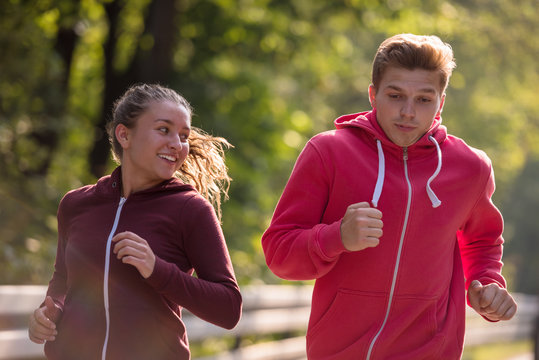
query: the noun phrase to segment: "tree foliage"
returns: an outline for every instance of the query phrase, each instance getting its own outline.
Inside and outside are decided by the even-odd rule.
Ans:
[[[113,169],[104,128],[114,100],[133,82],[157,82],[178,89],[195,106],[194,124],[216,135],[224,136],[236,147],[226,154],[233,182],[229,200],[223,207],[223,226],[237,274],[241,281],[276,281],[265,266],[259,241],[298,154],[310,135],[332,128],[332,121],[337,115],[369,109],[367,94],[372,58],[379,43],[388,36],[402,32],[435,34],[453,45],[458,66],[451,80],[443,118],[450,131],[485,151],[494,159],[498,182],[497,202],[505,208],[525,164],[538,159],[539,104],[533,97],[538,81],[536,0],[423,1],[311,0],[162,0],[41,0],[37,1],[11,0],[0,2],[0,165],[4,175],[0,181],[0,260],[4,283],[44,283],[51,274],[56,244],[55,212],[59,199],[69,189],[92,182]],[[529,239],[512,238],[509,233],[507,248]],[[509,216],[509,227],[517,227],[522,218]],[[520,276],[521,261],[516,263],[510,276]],[[532,232],[518,236],[534,236]]]

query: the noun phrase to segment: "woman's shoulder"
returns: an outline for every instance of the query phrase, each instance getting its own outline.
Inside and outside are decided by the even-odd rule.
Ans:
[[[60,202],[61,203],[71,203],[81,201],[95,194],[95,190],[96,184],[91,184],[93,185],[87,185],[74,189],[68,191],[62,198]]]
[[[184,193],[186,205],[190,210],[197,211],[213,211],[213,207],[210,202],[197,191],[195,190]]]

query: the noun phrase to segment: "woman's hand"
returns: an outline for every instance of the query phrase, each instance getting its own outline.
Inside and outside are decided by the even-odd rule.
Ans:
[[[113,250],[114,253],[123,263],[133,265],[146,280],[153,272],[155,264],[155,255],[146,240],[132,232],[126,231],[115,235],[112,240],[115,244]]]
[[[61,309],[56,305],[51,297],[47,296],[42,307],[35,310],[30,317],[29,328],[29,336],[30,340],[38,344],[42,344],[46,341],[55,341],[57,333],[56,327],[56,323],[59,319],[61,314]]]

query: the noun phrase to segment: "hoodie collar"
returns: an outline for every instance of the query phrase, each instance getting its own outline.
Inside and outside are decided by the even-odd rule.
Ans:
[[[342,116],[335,120],[335,125],[337,129],[341,129],[349,127],[356,127],[364,130],[371,135],[376,143],[378,156],[378,175],[371,202],[374,207],[378,207],[378,202],[382,193],[385,174],[385,161],[384,148],[393,153],[397,152],[401,157],[403,153],[403,148],[393,143],[386,135],[379,125],[376,119],[376,109],[371,111],[346,115]],[[430,200],[433,208],[440,206],[441,202],[431,187],[431,183],[433,182],[440,172],[442,167],[442,154],[440,144],[447,138],[447,131],[445,126],[441,125],[441,117],[436,117],[427,133],[423,136],[414,144],[406,148],[408,155],[411,151],[416,154],[423,153],[426,155],[431,155],[434,149],[437,159],[437,166],[433,172],[433,174],[427,181],[425,185],[425,189]],[[407,157],[403,160],[407,162]]]
[[[398,149],[400,154],[402,152],[402,148],[391,141],[384,132],[376,120],[376,109],[372,109],[374,110],[357,113],[344,115],[336,119],[334,123],[337,129],[352,127],[361,128],[371,135],[376,140],[380,140],[383,146],[393,149]],[[434,146],[433,142],[428,138],[431,136],[440,144],[444,142],[447,136],[447,129],[442,123],[441,117],[437,116],[434,120],[431,126],[425,135],[420,138],[417,142],[407,148],[410,151],[414,151],[417,149],[422,149],[432,151]]]
[[[96,184],[96,193],[102,196],[120,198],[121,196],[121,183],[122,185],[121,176],[121,166],[118,166],[111,174],[100,178]],[[134,195],[155,194],[153,193],[168,191],[179,192],[195,190],[193,186],[188,184],[183,183],[180,179],[174,177],[164,181],[150,188],[133,193],[130,197]]]

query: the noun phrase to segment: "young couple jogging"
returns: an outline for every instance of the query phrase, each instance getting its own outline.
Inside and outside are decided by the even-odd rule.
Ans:
[[[455,65],[452,49],[437,37],[402,34],[384,40],[375,56],[368,92],[372,110],[341,116],[335,122],[336,130],[320,133],[308,142],[299,157],[262,241],[268,266],[276,275],[289,280],[316,280],[307,335],[308,359],[460,359],[463,350],[465,301],[488,321],[508,320],[516,313],[516,304],[507,289],[501,270],[503,218],[491,199],[495,187],[492,165],[485,153],[448,134],[441,118],[448,82]],[[205,320],[226,328],[233,328],[240,318],[242,300],[218,220],[220,196],[226,192],[228,177],[222,151],[229,143],[191,127],[191,106],[173,90],[155,85],[139,85],[129,89],[116,105],[109,133],[114,155],[120,165],[112,174],[91,185],[69,192],[58,207],[59,239],[55,270],[44,303],[31,316],[29,334],[33,342],[44,343],[48,359],[190,359],[187,333],[180,316],[183,307]]]

